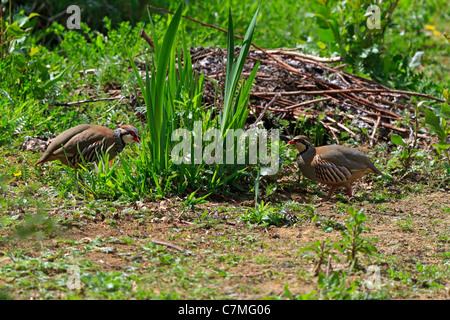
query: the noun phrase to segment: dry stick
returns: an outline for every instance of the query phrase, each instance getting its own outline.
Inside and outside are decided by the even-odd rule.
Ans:
[[[390,101],[379,98],[375,98],[374,100],[379,103],[386,105],[395,106],[401,109],[405,109],[406,107],[397,103],[391,102]],[[352,77],[350,78],[361,87],[365,89],[369,89],[359,81],[356,77],[349,73],[345,72],[348,77]],[[335,67],[335,69],[336,69],[341,66],[337,66],[339,67]],[[383,88],[389,89],[387,88],[383,86]],[[350,94],[353,96],[354,96],[354,94]],[[346,65],[341,65],[344,66]],[[397,118],[397,113],[396,116]]]
[[[268,103],[266,105],[263,110],[260,114],[256,120],[253,124],[249,126],[249,130],[250,130],[254,127],[255,127],[258,122],[262,119],[267,111],[268,108],[275,103],[278,98],[282,96],[279,94],[277,95],[275,95],[272,100]]]
[[[354,79],[358,79],[365,82],[365,83],[375,85],[384,89],[389,90],[389,88],[376,82],[375,81],[370,79],[364,78],[355,74],[352,74],[346,71],[344,71],[342,72],[348,76],[352,77]]]
[[[334,67],[335,70],[337,70],[347,67],[348,65],[349,64],[345,63],[341,65],[339,65]]]
[[[200,59],[210,55],[214,54],[214,50],[211,50],[211,51],[205,54],[198,55],[191,58],[192,61]]]
[[[312,63],[316,65],[321,67],[321,68],[329,71],[335,73],[347,86],[351,86],[350,85],[345,79],[342,74],[333,68],[331,67],[329,67],[321,63],[321,61],[309,59],[310,58],[306,58],[303,56],[308,56],[310,55],[297,54],[299,55],[294,55],[296,56],[296,60],[301,61],[305,63]],[[272,50],[266,50],[266,52],[270,52]],[[257,52],[258,54],[258,51],[254,51]]]
[[[306,101],[301,103],[290,106],[286,108],[283,109],[286,110],[296,109],[303,106],[315,103],[319,103],[318,102],[331,100],[331,97],[327,97],[325,98],[321,98],[313,100]]]
[[[187,250],[172,244],[152,239],[151,242],[155,244],[165,246],[170,247],[181,252],[182,254],[187,256],[188,255],[192,255],[192,253],[191,252]]]
[[[128,98],[130,97],[126,96],[118,96],[118,97],[100,98],[88,100],[78,101],[71,102],[65,103],[55,103],[54,106],[70,106],[87,103],[102,101],[114,100]]]
[[[330,131],[337,144],[340,144],[339,140],[336,135],[334,131],[340,132],[339,131],[339,130],[333,127],[329,126],[326,124],[321,120],[319,122],[329,131]]]
[[[331,117],[325,116],[324,119],[325,119],[336,124],[338,126],[349,133],[352,137],[356,136],[356,133],[355,133],[351,130],[345,126],[338,122],[332,118]]]
[[[403,95],[414,96],[418,96],[430,99],[441,102],[445,102],[446,101],[426,94],[414,92],[405,91],[401,90],[395,90],[384,87],[382,89],[364,89],[360,88],[344,89],[335,89],[322,91],[316,91],[315,93],[311,93],[315,91],[310,91],[309,95],[310,94],[323,94],[324,92],[331,93],[354,92],[359,92],[367,94],[374,93],[381,93],[379,94],[388,93],[399,94]],[[328,85],[317,79],[308,74],[302,72],[282,62],[281,68],[287,65],[287,69],[296,73],[298,73],[312,79],[313,81],[321,83],[323,85],[328,86]],[[294,91],[290,92],[280,92],[284,95],[295,94],[308,94],[301,91]],[[351,77],[356,77],[363,80],[368,81],[380,86],[379,84],[369,79],[367,79],[354,75]],[[273,63],[269,61],[264,62],[280,66],[279,64]]]
[[[387,113],[393,116],[398,119],[402,119],[403,118],[394,113],[389,111],[386,111],[375,104],[362,98],[357,97],[353,94],[347,95],[348,94],[343,94],[345,98],[346,97],[356,102],[358,102],[366,106],[366,107],[374,109],[381,112]],[[323,69],[330,71],[336,74],[346,85],[350,87],[350,84],[345,80],[344,75],[332,68],[324,65],[323,64],[314,62],[317,65]],[[367,90],[367,88],[357,82],[359,85],[363,87],[363,89]],[[355,80],[354,78],[348,75],[347,76],[353,80]],[[325,86],[329,87],[331,87],[326,84],[322,82]]]
[[[343,125],[332,118],[326,116],[324,119],[334,123],[342,129],[346,131],[353,137],[356,135],[353,131]],[[331,127],[326,124],[321,120],[319,122],[323,124],[325,128],[327,128],[332,134],[336,140],[338,142],[339,142],[338,138],[335,135],[333,131],[335,131],[339,132],[339,130],[335,128]],[[279,112],[286,113],[291,111],[284,109],[283,109],[268,108],[268,110],[270,110],[275,112]],[[320,114],[319,113],[319,112],[315,110],[309,110],[312,112],[312,116],[315,117]],[[299,113],[301,112],[294,112],[294,119]],[[264,107],[257,106],[255,107],[263,109],[262,108]],[[373,119],[368,118],[371,120]],[[332,99],[331,96],[330,99]],[[302,112],[305,113],[305,111]]]
[[[377,130],[377,129],[381,122],[381,116],[380,114],[377,118],[377,121],[373,129],[373,131],[370,137],[370,141],[369,143],[372,148],[373,146],[374,140]]]
[[[150,37],[145,31],[146,30],[142,29],[140,31],[140,36],[150,45],[154,52],[154,43],[152,39]]]
[[[380,122],[379,128],[380,127],[385,127],[392,130],[405,134],[406,134],[410,131],[408,129],[400,128],[395,126],[388,123],[386,123]],[[350,114],[346,114],[345,116],[350,119],[353,119],[358,118],[366,122],[366,123],[371,122],[369,123],[375,124],[376,123],[374,119],[365,117],[363,116],[357,116]],[[426,135],[422,134],[418,134],[418,137],[425,139],[426,139],[430,138]]]
[[[344,93],[355,92],[360,92],[364,94],[381,93],[393,93],[406,94],[420,96],[425,97],[439,101],[445,101],[425,94],[397,90],[385,89],[368,89],[354,88],[352,89],[333,89],[329,90],[309,91],[289,91],[279,92],[280,93],[287,96],[290,95],[322,95],[335,94],[342,93],[346,97],[354,101],[365,105],[380,112],[391,115],[392,116],[387,116],[383,115],[383,117],[391,119],[403,119],[402,117],[388,110],[386,110],[371,104],[370,102],[362,98],[358,98],[347,95]],[[259,96],[264,95],[268,96],[273,95],[279,93],[277,92],[256,92],[251,94],[254,96]],[[362,111],[368,113],[375,115],[376,114],[367,110],[362,110],[354,106],[353,107]]]
[[[302,75],[313,80],[315,82],[325,87],[330,88],[330,86],[322,81],[313,77],[312,75],[305,73],[302,72],[290,66],[282,61],[278,60],[277,61],[281,63],[273,63],[269,61],[265,60],[262,60],[263,62],[276,65],[291,71]],[[376,106],[377,105],[372,106],[369,102],[365,103],[358,99],[351,96],[346,95],[349,99],[353,100],[353,101],[361,103],[367,106],[375,109],[378,111],[384,112],[384,110]],[[332,92],[330,91],[335,90],[336,93],[339,90],[346,90],[346,93],[347,92],[352,89],[329,89],[328,88],[327,93]],[[342,75],[337,72],[335,73],[346,83],[348,83],[344,80]],[[403,118],[399,116],[395,114],[394,114],[394,119],[401,119]],[[366,89],[359,89],[360,91]],[[386,116],[386,118],[392,118],[387,116]],[[389,113],[389,111],[388,111],[384,113]],[[329,97],[326,93],[325,95]],[[358,89],[354,89],[352,90],[356,90]],[[358,109],[357,107],[354,108]]]
[[[360,111],[368,114],[371,115],[377,116],[378,114],[369,110],[362,109],[352,104],[350,104],[344,101],[341,102],[340,100],[327,94],[324,94],[327,98],[332,99],[334,102],[344,104],[350,107]],[[389,119],[397,120],[399,119],[399,115],[391,116],[387,115],[383,115],[383,117]],[[260,93],[252,93],[252,95],[257,96],[262,92],[258,92]],[[303,92],[309,93],[307,92],[312,92],[314,91],[302,91],[302,95],[303,94]],[[323,92],[332,91],[330,90],[326,90],[328,91],[320,91]],[[283,100],[285,99],[280,99],[280,103]],[[287,92],[279,92],[283,94]],[[280,110],[278,111],[282,111],[284,110]],[[383,109],[380,110],[383,111]],[[268,92],[263,92],[266,93]],[[273,92],[276,93],[278,92]]]
[[[379,107],[367,100],[356,96],[354,94],[350,94],[350,95],[344,93],[343,96],[353,100],[354,101],[359,103],[367,107],[375,110],[379,112],[382,112],[388,114],[392,116],[396,119],[402,119],[404,118],[391,111],[383,109]]]
[[[289,112],[284,109],[280,109],[268,107],[267,110],[278,112],[280,112],[284,113]],[[281,98],[279,98],[278,104],[280,104],[290,106],[292,105],[292,103],[288,103],[285,101],[289,101],[290,100],[285,100]],[[255,107],[260,109],[264,109],[265,107],[260,106],[256,105]],[[271,99],[267,97],[260,97],[263,99],[270,101]]]
[[[284,55],[288,55],[298,57],[303,59],[301,60],[311,60],[312,62],[327,63],[333,63],[342,61],[342,58],[340,57],[325,58],[321,57],[314,56],[297,52],[287,51],[275,49],[266,49],[265,51],[266,53]],[[255,51],[255,53],[264,53],[264,51]]]
[[[297,95],[301,94],[306,95],[334,94],[340,93],[359,92],[368,94],[377,93],[383,94],[384,93],[403,94],[413,96],[418,96],[423,97],[441,102],[445,102],[446,101],[429,95],[420,93],[389,89],[371,89],[353,88],[348,89],[333,89],[329,90],[309,91],[285,91],[280,93],[284,95]],[[255,96],[262,95],[274,95],[278,92],[257,92],[251,94]]]
[[[342,129],[348,132],[352,137],[356,136],[356,133],[355,133],[351,130],[345,126],[335,120],[334,119],[327,116],[326,115],[324,119],[334,123]],[[288,108],[282,109],[267,108],[272,111],[287,113],[285,112],[290,112],[290,111],[286,109]],[[312,110],[312,111],[314,115],[315,116],[319,114],[319,112],[315,110]],[[337,99],[330,97],[327,99],[333,99],[337,100]],[[299,114],[297,113],[299,112],[294,112],[294,116],[296,113]],[[307,101],[310,102],[312,101]]]
[[[362,116],[357,116],[349,114],[338,114],[338,116],[344,116],[350,119],[353,119],[358,118],[362,120],[367,123],[376,124],[376,122],[374,119]],[[385,127],[388,129],[390,129],[404,134],[409,133],[407,129],[400,128],[395,126],[388,123],[384,123],[380,121],[379,127]],[[311,112],[311,116],[315,117],[319,115],[319,114],[320,113],[315,110],[308,110]],[[328,120],[333,118],[328,117],[328,115],[332,116],[336,116],[336,114],[328,112],[326,112],[327,117],[326,119]],[[430,138],[426,135],[422,134],[418,134],[418,137],[425,139],[426,139]],[[269,110],[281,112],[287,112],[287,111],[280,109],[269,109]],[[345,104],[351,106],[349,107],[354,107],[354,106],[347,103],[343,103]],[[343,125],[339,123],[340,126],[344,127]]]
[[[402,117],[388,110],[385,110],[376,105],[376,104],[366,100],[362,98],[359,98],[352,94],[351,95],[343,94],[345,98],[346,97],[358,103],[360,103],[368,107],[369,108],[377,110],[375,111],[383,112],[389,114],[395,118],[392,119],[403,119]],[[335,73],[338,77],[340,77],[343,82],[347,84],[347,86],[351,86],[350,85],[345,79],[343,75],[332,68],[331,68],[320,63],[315,62],[311,62],[319,66],[323,69],[325,69]],[[303,74],[306,76],[313,79],[313,81],[320,83],[320,84],[329,88],[330,86],[327,84],[307,74]],[[362,84],[363,90],[368,90]],[[349,90],[347,89],[339,89],[342,90]],[[386,118],[391,118],[392,120],[391,116]],[[354,80],[351,76],[350,78]]]
[[[386,100],[377,97],[373,98],[378,102],[385,105],[394,106],[403,110],[407,108],[407,106],[397,103]]]
[[[194,22],[206,27],[215,29],[225,33],[228,33],[228,31],[214,25],[207,24],[205,23],[190,17],[183,15],[181,16],[186,19]],[[149,5],[147,5],[147,7],[154,10],[161,11],[168,13],[172,15],[175,13],[173,12],[163,8],[156,7]],[[238,35],[235,35],[235,37],[243,40],[244,38]]]
[[[293,48],[275,48],[271,50],[289,51],[303,50],[303,47],[297,47]]]

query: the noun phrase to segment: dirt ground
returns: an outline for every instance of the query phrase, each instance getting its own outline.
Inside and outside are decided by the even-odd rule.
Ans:
[[[101,272],[124,271],[137,260],[142,274],[155,263],[142,252],[142,245],[154,241],[165,251],[177,255],[186,254],[188,272],[196,272],[194,266],[212,265],[216,269],[226,272],[226,277],[211,272],[202,282],[204,286],[221,286],[214,298],[229,297],[236,299],[258,299],[276,295],[282,295],[287,284],[291,294],[305,294],[317,289],[312,262],[302,258],[298,250],[317,240],[328,238],[335,240],[341,237],[340,230],[325,232],[317,224],[310,222],[299,222],[293,226],[273,227],[249,227],[227,211],[218,208],[235,207],[236,213],[243,209],[247,204],[234,201],[226,202],[209,202],[205,205],[200,205],[196,211],[189,211],[179,219],[180,203],[164,200],[158,203],[138,203],[134,205],[135,213],[127,213],[120,209],[106,214],[110,219],[106,219],[103,213],[96,215],[94,219],[81,217],[73,221],[69,210],[54,211],[50,215],[71,218],[70,227],[54,239],[42,240],[38,246],[33,242],[27,241],[14,245],[29,249],[29,254],[40,257],[43,250],[61,250],[68,253],[75,243],[59,240],[72,238],[78,246],[90,243],[96,239],[120,238],[127,237],[133,239],[132,243],[115,242],[112,250],[98,250],[86,251],[85,259],[95,262]],[[450,198],[448,192],[437,191],[383,203],[354,203],[358,208],[362,208],[369,217],[366,224],[371,230],[363,235],[373,240],[378,252],[384,256],[381,263],[376,264],[381,268],[381,283],[388,292],[399,292],[392,297],[403,299],[449,299],[449,279],[439,280],[445,289],[429,290],[426,285],[418,285],[419,289],[412,294],[404,280],[387,275],[389,269],[411,271],[410,278],[414,278],[414,266],[419,262],[428,266],[449,265],[439,255],[449,251],[449,218]],[[340,204],[336,199],[326,202],[315,202],[314,207],[318,216],[327,217],[338,223],[344,224],[348,214],[339,210]],[[208,217],[215,223],[194,223],[197,212],[209,211]],[[167,279],[161,279],[161,291],[169,287],[183,295],[184,290],[178,288]],[[306,203],[311,195],[295,193],[282,196]],[[237,262],[231,265],[228,260],[210,260],[212,254],[237,257]],[[346,268],[345,264],[332,261],[333,270]],[[136,219],[136,211],[149,218]],[[153,284],[154,290],[159,291],[158,281]],[[364,271],[358,277],[364,280]],[[446,237],[443,242],[439,240],[442,235]]]

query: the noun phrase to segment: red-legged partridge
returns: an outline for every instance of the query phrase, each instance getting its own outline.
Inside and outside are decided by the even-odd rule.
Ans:
[[[329,193],[325,199],[328,199],[336,188],[341,187],[347,188],[349,198],[353,197],[351,187],[352,183],[363,176],[367,170],[379,175],[383,174],[372,162],[366,155],[354,149],[350,149],[339,145],[328,145],[315,148],[307,136],[295,136],[288,144],[294,144],[298,151],[297,158],[297,163],[303,175],[309,179],[323,183],[331,187]]]
[[[110,161],[123,150],[126,145],[134,142],[139,143],[140,139],[138,130],[132,126],[126,125],[116,129],[112,130],[106,127],[102,126],[86,124],[82,124],[69,129],[60,134],[55,138],[35,165],[38,165],[49,161],[60,160],[62,163],[71,167],[79,167],[83,162],[81,156],[86,163],[98,161],[97,155],[108,152]]]

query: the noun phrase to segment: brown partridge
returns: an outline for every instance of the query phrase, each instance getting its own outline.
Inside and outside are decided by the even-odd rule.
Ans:
[[[123,126],[114,130],[102,126],[86,124],[82,124],[69,129],[61,133],[55,138],[35,165],[39,165],[48,161],[59,160],[64,164],[73,167],[78,167],[83,163],[82,156],[86,163],[98,161],[97,155],[108,152],[110,161],[123,150],[126,144],[135,143],[140,143],[139,132],[135,127],[127,125]]]
[[[338,145],[328,145],[315,148],[307,136],[295,136],[288,144],[294,144],[298,151],[297,158],[297,163],[302,174],[309,179],[323,183],[327,185],[331,186],[329,193],[325,199],[328,199],[336,188],[343,187],[347,188],[349,198],[353,197],[351,187],[352,183],[363,176],[367,170],[379,175],[383,174],[372,162],[367,156],[357,150],[348,148]]]

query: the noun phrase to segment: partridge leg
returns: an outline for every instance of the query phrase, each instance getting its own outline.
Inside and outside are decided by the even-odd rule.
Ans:
[[[347,190],[349,199],[352,198],[352,193],[351,186],[349,186],[348,188],[347,186]]]
[[[327,196],[324,198],[320,198],[317,200],[321,201],[325,201],[329,200],[336,188],[336,186],[331,186]]]

